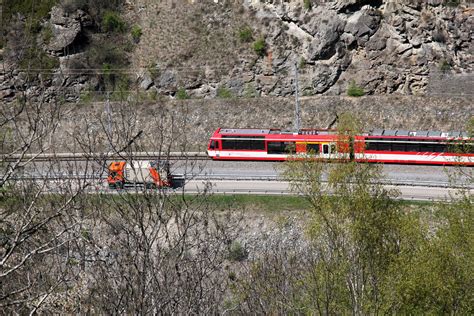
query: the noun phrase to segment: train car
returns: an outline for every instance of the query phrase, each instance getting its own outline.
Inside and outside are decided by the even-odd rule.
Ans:
[[[453,164],[474,165],[474,139],[467,137],[467,134],[460,132],[453,132],[447,133],[431,131],[376,130],[344,140],[334,130],[302,130],[298,133],[287,132],[277,129],[234,129],[220,128],[215,131],[210,140],[207,152],[212,159],[219,160],[256,160],[283,161],[289,158],[312,157],[316,159],[333,160],[352,159],[362,162],[413,164],[437,164],[446,165]]]

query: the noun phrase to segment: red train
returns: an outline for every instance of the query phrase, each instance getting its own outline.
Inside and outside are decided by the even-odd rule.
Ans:
[[[277,129],[228,129],[220,128],[215,131],[210,140],[207,152],[212,159],[219,160],[259,160],[280,161],[285,160],[289,157],[300,157],[309,156],[321,159],[347,159],[352,158],[358,161],[384,163],[411,164],[436,164],[443,165],[458,164],[474,166],[474,139],[463,132],[413,131],[399,130],[374,130],[369,133],[356,136],[352,139],[343,141],[335,131],[327,130],[302,130],[298,133],[287,132]]]

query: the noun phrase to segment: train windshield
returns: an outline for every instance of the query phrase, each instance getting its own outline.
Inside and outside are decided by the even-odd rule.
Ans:
[[[209,147],[209,149],[216,149],[217,147],[217,142],[215,140],[211,140]]]

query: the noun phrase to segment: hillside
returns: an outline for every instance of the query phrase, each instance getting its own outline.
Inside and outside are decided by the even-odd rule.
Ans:
[[[27,15],[9,19],[2,56],[3,70],[0,96],[5,100],[14,100],[22,90],[31,96],[46,95],[46,100],[59,95],[62,99],[72,102],[119,91],[126,95],[133,91],[146,91],[145,98],[155,98],[160,95],[182,98],[289,96],[294,94],[295,65],[298,69],[300,93],[305,96],[324,95],[346,95],[350,86],[367,94],[447,94],[451,95],[470,94],[473,89],[473,70],[474,66],[472,32],[474,28],[473,5],[464,1],[402,1],[396,0],[302,1],[155,1],[141,0],[133,1],[94,2],[87,0],[49,1],[51,9],[45,8],[33,28]],[[34,63],[24,61],[29,55],[37,58]]]

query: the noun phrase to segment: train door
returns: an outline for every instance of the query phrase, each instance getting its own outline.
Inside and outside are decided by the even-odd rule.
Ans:
[[[336,153],[336,145],[333,143],[325,143],[323,144],[322,145],[322,152],[321,157],[327,159],[334,158]]]

